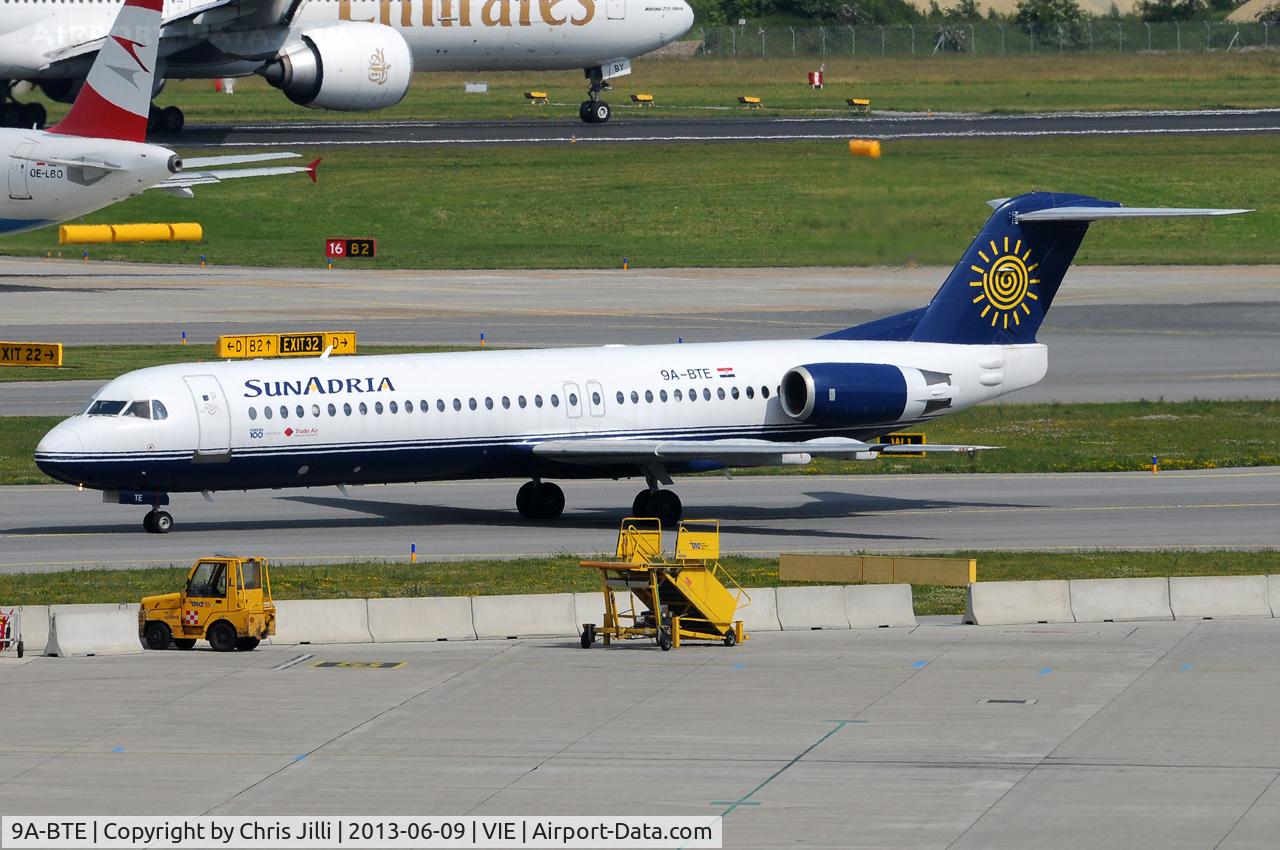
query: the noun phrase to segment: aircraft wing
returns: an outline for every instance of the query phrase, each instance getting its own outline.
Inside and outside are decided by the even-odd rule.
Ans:
[[[779,442],[751,439],[681,440],[587,439],[553,440],[535,444],[532,452],[549,459],[586,465],[629,463],[640,465],[668,462],[710,461],[730,466],[763,466],[805,464],[816,457],[850,460],[871,460],[882,454],[929,452],[970,452],[995,448],[988,446],[932,444],[906,445],[870,443],[848,438],[821,438],[807,441]]]
[[[162,21],[160,55],[166,55],[165,38],[190,40],[193,26],[208,32],[229,29],[247,29],[288,25],[308,0],[206,0],[195,4],[177,14],[166,15]],[[59,64],[71,62],[97,53],[106,37],[105,31],[102,36],[57,49],[46,55],[47,63],[40,71],[46,71]]]
[[[221,170],[184,170],[162,182],[148,188],[166,190],[173,194],[188,197],[192,195],[190,187],[220,183],[224,180],[306,173],[313,183],[317,181],[317,167],[321,160],[317,159],[306,166],[282,166]],[[214,157],[208,159],[220,159],[235,160],[235,157]],[[284,158],[278,155],[266,158]],[[243,161],[256,161],[251,158]]]

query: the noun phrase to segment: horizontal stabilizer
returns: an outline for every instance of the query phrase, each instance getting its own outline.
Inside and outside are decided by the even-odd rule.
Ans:
[[[1178,208],[1106,207],[1072,206],[1054,207],[1023,213],[1014,213],[1015,221],[1019,223],[1031,222],[1082,221],[1094,221],[1112,219],[1160,218],[1235,215],[1254,211],[1246,209]]]
[[[199,169],[260,162],[300,157],[300,154],[288,152],[269,152],[265,153],[188,158],[183,160],[183,169]]]
[[[160,189],[172,192],[176,189],[189,189],[194,186],[215,184],[232,179],[300,174],[306,174],[315,183],[316,168],[314,163],[307,166],[286,166],[204,171],[183,171],[149,188]]]

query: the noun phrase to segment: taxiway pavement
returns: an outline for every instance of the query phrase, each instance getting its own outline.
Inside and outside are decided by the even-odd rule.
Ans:
[[[1273,848],[1280,820],[1280,669],[1274,662],[1280,619],[977,628],[933,623],[911,629],[764,633],[737,647],[690,646],[664,654],[647,642],[582,651],[575,639],[261,648],[253,653],[165,652],[114,658],[0,660],[6,722],[0,724],[0,807],[6,814],[443,815],[723,815],[727,848],[1064,848]],[[404,661],[395,670],[314,666],[325,661]],[[198,781],[140,781],[182,775],[185,765]]]
[[[794,117],[675,115],[630,115],[624,106],[608,124],[591,125],[572,119],[481,121],[436,121],[278,122],[244,125],[187,125],[176,142],[186,149],[203,147],[533,145],[576,143],[651,143],[698,142],[713,143],[845,139],[850,137],[887,139],[1063,136],[1250,134],[1280,132],[1280,110],[1232,110],[1089,112],[1034,113],[1030,114],[910,113],[877,112],[866,116],[835,115]]]
[[[971,549],[1052,550],[1097,549],[1268,549],[1280,544],[1275,519],[1280,506],[1280,468],[1078,474],[777,476],[697,477],[676,479],[686,516],[720,519],[725,552],[773,556],[781,552],[920,552]],[[209,504],[198,494],[172,494],[173,533],[153,536],[141,530],[142,509],[103,504],[99,493],[55,485],[0,488],[0,572],[43,572],[94,566],[118,568],[189,563],[195,554],[235,549],[283,562],[406,560],[414,543],[420,560],[550,555],[564,551],[586,555],[612,549],[618,521],[626,514],[643,481],[562,481],[568,505],[559,521],[543,523],[522,520],[513,507],[518,480],[352,487],[347,498],[335,488],[217,493]],[[890,473],[900,461],[882,461],[877,469]]]

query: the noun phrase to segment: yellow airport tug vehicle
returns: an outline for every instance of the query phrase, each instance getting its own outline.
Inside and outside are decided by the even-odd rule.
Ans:
[[[261,558],[211,557],[198,560],[189,573],[185,587],[181,592],[143,597],[139,612],[139,633],[148,648],[156,650],[167,649],[171,640],[179,649],[190,650],[199,638],[207,640],[215,651],[254,650],[262,639],[275,634],[275,608],[271,595],[267,561]]]
[[[599,570],[605,607],[602,624],[584,623],[580,646],[590,649],[599,635],[607,647],[613,639],[653,638],[662,651],[667,651],[687,640],[716,641],[730,647],[748,638],[741,621],[733,618],[738,609],[750,604],[750,597],[719,563],[719,524],[717,520],[686,520],[679,523],[674,561],[667,561],[662,554],[662,531],[659,519],[629,518],[622,521],[616,552],[617,561],[583,561],[580,566]],[[627,602],[621,604],[615,594],[626,594]]]

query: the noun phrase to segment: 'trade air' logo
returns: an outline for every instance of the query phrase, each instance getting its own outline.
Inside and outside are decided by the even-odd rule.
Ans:
[[[1031,250],[1023,251],[1020,238],[1010,245],[1009,237],[1005,236],[1001,248],[994,239],[989,242],[990,256],[983,249],[977,252],[986,266],[971,265],[970,269],[982,278],[970,282],[970,287],[982,289],[972,300],[972,304],[981,305],[981,318],[990,317],[992,328],[1000,324],[1005,329],[1009,329],[1011,317],[1014,327],[1020,326],[1022,315],[1030,315],[1032,309],[1024,302],[1038,300],[1038,296],[1031,288],[1039,284],[1040,280],[1032,275],[1039,266],[1031,261]]]
[[[372,54],[369,61],[369,71],[368,78],[370,82],[380,86],[386,83],[389,78],[391,67],[390,63],[386,62],[384,49],[378,48]]]

